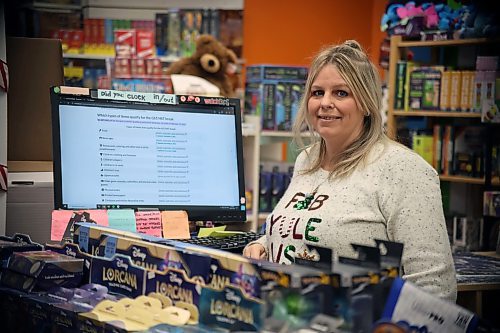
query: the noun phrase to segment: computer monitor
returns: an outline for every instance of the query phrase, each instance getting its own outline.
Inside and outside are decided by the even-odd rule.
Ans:
[[[244,179],[240,103],[237,99],[99,90],[78,89],[67,87],[52,87],[51,93],[53,141],[54,185],[55,209],[99,209],[120,208],[172,210],[186,210],[191,221],[238,222],[246,220],[245,188]]]

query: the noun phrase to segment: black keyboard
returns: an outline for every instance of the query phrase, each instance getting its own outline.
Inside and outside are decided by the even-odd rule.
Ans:
[[[264,235],[253,232],[238,232],[238,234],[233,235],[226,237],[215,237],[211,236],[205,237],[191,237],[190,239],[176,240],[177,241],[188,243],[196,245],[209,247],[211,248],[223,250],[241,254],[244,247],[249,243],[258,239]]]

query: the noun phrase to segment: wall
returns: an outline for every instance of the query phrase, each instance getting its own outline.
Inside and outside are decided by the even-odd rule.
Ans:
[[[243,55],[246,65],[266,63],[271,64],[302,65],[307,66],[310,62],[311,57],[323,46],[344,41],[348,39],[356,39],[367,49],[373,62],[378,63],[379,49],[384,33],[380,33],[380,20],[385,8],[386,0],[357,0],[351,1],[329,0],[289,0],[285,2],[281,1],[257,0],[244,0],[244,42]]]

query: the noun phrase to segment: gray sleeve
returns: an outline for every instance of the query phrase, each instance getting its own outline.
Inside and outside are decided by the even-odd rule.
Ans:
[[[436,171],[419,156],[412,152],[399,151],[403,156],[386,164],[386,170],[381,171],[381,178],[384,185],[380,197],[380,206],[387,222],[388,239],[404,243],[404,250],[402,262],[403,270],[403,278],[414,283],[423,289],[440,297],[455,302],[457,289],[456,282],[456,275],[443,211],[439,178]]]

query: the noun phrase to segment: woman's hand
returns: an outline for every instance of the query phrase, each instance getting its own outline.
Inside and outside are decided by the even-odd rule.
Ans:
[[[254,259],[266,259],[267,255],[265,251],[265,249],[261,244],[255,243],[244,248],[243,253],[244,256]]]

